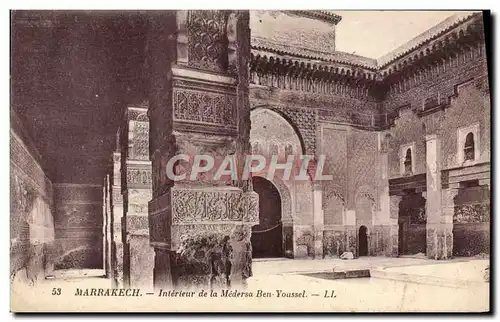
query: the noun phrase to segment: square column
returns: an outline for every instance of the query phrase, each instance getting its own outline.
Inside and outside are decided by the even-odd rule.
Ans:
[[[110,190],[109,175],[106,175],[104,179],[103,196],[104,194],[103,201],[103,269],[104,267],[106,277],[109,278],[112,276],[111,261],[111,245],[112,241],[111,230],[111,219],[110,196]]]
[[[167,12],[150,18],[150,32],[148,46],[148,63],[150,70],[149,116],[151,121],[150,142],[150,152],[153,170],[153,197],[149,204],[149,218],[151,243],[155,249],[154,288],[172,288],[185,289],[192,288],[241,287],[251,275],[251,226],[258,223],[258,195],[252,191],[248,180],[242,180],[240,171],[237,178],[218,179],[203,175],[191,180],[187,177],[177,181],[167,175],[167,170],[178,175],[191,168],[195,155],[210,156],[220,162],[227,156],[234,157],[240,170],[249,150],[250,110],[248,96],[248,65],[250,57],[249,11],[194,11]],[[177,164],[168,164],[173,155],[187,155],[190,159]]]
[[[351,252],[356,257],[358,252],[357,251],[358,247],[357,246],[357,239],[356,218],[356,214],[355,210],[350,209],[346,209],[345,213],[345,217],[343,222],[345,231],[344,250],[346,252]]]
[[[397,215],[395,221],[391,219],[391,198],[389,194],[389,180],[388,173],[389,169],[388,160],[388,144],[387,139],[382,139],[382,132],[379,135],[379,165],[378,186],[379,206],[376,214],[374,218],[373,227],[374,231],[372,240],[371,251],[372,255],[377,255],[394,256],[393,236],[396,234],[396,242],[398,229],[397,224]],[[394,221],[396,226],[394,228]]]
[[[390,235],[389,246],[387,252],[387,256],[394,257],[399,257],[399,225],[398,221],[399,217],[399,205],[403,196],[393,195],[389,197],[390,207],[390,220],[389,218],[390,226]]]
[[[427,186],[426,192],[427,196],[426,207],[427,222],[426,226],[427,234],[427,248],[426,252],[428,258],[439,259],[447,259],[452,257],[452,225],[453,227],[452,217],[447,216],[443,216],[442,192],[441,169],[441,142],[436,134],[426,135],[426,170],[427,168],[426,179]]]
[[[148,203],[152,196],[151,187],[151,163],[149,159],[149,124],[147,116],[147,102],[137,106],[128,106],[125,112],[124,123],[122,129],[121,152],[121,184],[124,214],[121,221],[122,229],[123,255],[123,276],[124,286],[130,288],[143,288],[150,291],[153,287],[154,252],[149,242]]]
[[[324,224],[324,216],[322,196],[323,194],[322,187],[320,182],[314,182],[312,186],[313,188],[313,219],[314,239],[313,237],[314,257],[316,259],[323,259],[323,246]]]
[[[458,194],[460,185],[459,183],[450,183],[447,189],[442,189],[442,221],[446,228],[445,240],[443,252],[442,251],[443,256],[447,256],[443,259],[451,259],[453,256],[453,220],[455,209],[455,198]]]
[[[112,158],[113,164],[111,180],[111,224],[112,232],[111,263],[113,287],[119,288],[123,288],[123,250],[122,223],[121,225],[123,214],[123,198],[121,192],[121,154],[118,152],[114,152]]]

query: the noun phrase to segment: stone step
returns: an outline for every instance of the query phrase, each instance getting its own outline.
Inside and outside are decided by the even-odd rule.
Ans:
[[[354,270],[337,271],[333,271],[331,274],[331,279],[342,279],[355,278],[359,278],[370,277],[370,270],[368,269],[352,269]]]

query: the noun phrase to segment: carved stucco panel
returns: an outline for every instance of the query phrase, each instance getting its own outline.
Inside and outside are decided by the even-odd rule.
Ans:
[[[237,112],[236,97],[230,94],[216,93],[197,90],[192,89],[174,88],[173,93],[174,121],[189,122],[217,126],[229,129],[237,129]]]
[[[200,223],[217,222],[227,222],[244,221],[250,223],[258,223],[258,197],[251,193],[243,193],[239,190],[215,191],[175,188],[171,190],[172,196],[172,224]]]

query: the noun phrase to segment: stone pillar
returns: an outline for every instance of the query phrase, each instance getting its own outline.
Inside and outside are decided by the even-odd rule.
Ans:
[[[136,288],[153,289],[153,283],[154,252],[149,243],[148,203],[151,198],[151,163],[149,159],[149,124],[147,116],[147,104],[143,103],[139,106],[129,106],[126,110],[122,129],[121,152],[122,164],[121,171],[122,175],[121,186],[122,190],[124,215],[122,219],[122,234],[124,250],[123,269],[125,287]]]
[[[427,257],[435,259],[446,259],[451,257],[452,241],[452,223],[447,216],[443,216],[442,197],[441,166],[441,151],[440,140],[436,134],[426,135],[426,166],[427,172],[426,179],[427,185],[426,189],[427,197],[426,205],[427,225]]]
[[[460,184],[458,182],[449,184],[447,189],[442,189],[442,224],[445,228],[445,242],[443,242],[443,247],[445,247],[442,252],[443,259],[451,259],[453,256],[453,237],[452,233],[453,227],[453,219],[455,208],[455,198],[459,192],[459,188]]]
[[[293,217],[288,217],[290,218],[284,218],[282,219],[283,229],[284,251],[284,257],[289,258],[294,258],[294,252],[296,247],[294,246],[295,242],[294,237],[294,226]]]
[[[207,173],[191,181],[189,174],[182,180],[177,181],[167,177],[167,164],[172,156],[182,154],[190,156],[190,160],[174,164],[174,174],[179,175],[189,168],[195,155],[210,155],[219,161],[233,155],[240,170],[245,156],[249,153],[250,110],[248,96],[248,65],[250,54],[249,11],[234,12],[211,10],[198,11],[173,11],[151,17],[148,46],[148,57],[150,72],[149,116],[151,121],[150,142],[150,152],[153,170],[153,198],[149,204],[149,213],[151,242],[155,249],[154,283],[156,288],[197,288],[241,286],[251,274],[251,226],[258,223],[258,195],[252,191],[248,180],[242,180],[240,171],[237,178],[227,178],[219,180]]]
[[[324,213],[322,205],[323,204],[322,197],[323,192],[320,182],[314,182],[312,186],[313,186],[313,222],[314,236],[313,243],[314,251],[313,255],[315,259],[323,259],[323,244],[324,222]]]
[[[344,252],[352,252],[355,257],[358,253],[357,248],[357,240],[356,217],[356,211],[351,209],[346,209],[345,214],[344,227],[345,231]]]
[[[113,287],[118,288],[123,288],[123,260],[122,223],[121,225],[123,214],[123,200],[121,188],[121,156],[120,152],[113,152],[112,165],[111,199],[111,220],[112,236],[111,259],[112,279]]]
[[[392,256],[393,252],[392,239],[392,235],[395,231],[392,227],[391,214],[391,202],[389,194],[388,161],[388,144],[383,142],[380,133],[379,138],[379,160],[378,193],[379,198],[378,203],[379,207],[378,207],[374,222],[374,234],[372,234],[374,240],[372,252],[373,255],[378,255],[383,254],[387,256]]]
[[[390,237],[388,251],[387,256],[395,257],[399,257],[399,225],[398,221],[399,215],[399,205],[403,196],[393,195],[389,197],[390,207],[390,220],[389,218],[390,226]]]
[[[103,241],[102,239],[103,247],[103,255],[102,253],[103,261],[103,268],[105,271],[106,277],[107,275],[106,255],[106,247],[107,243],[106,236],[106,223],[107,219],[106,212],[106,176],[103,180],[102,193],[102,231]]]
[[[109,175],[106,175],[104,179],[103,194],[104,198],[103,199],[103,269],[104,267],[106,277],[109,278],[112,276],[111,261],[111,230],[110,197],[110,192]]]

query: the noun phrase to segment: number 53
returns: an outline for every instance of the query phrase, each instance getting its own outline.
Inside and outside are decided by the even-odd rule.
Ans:
[[[52,295],[61,295],[61,288],[53,288],[52,291]]]

